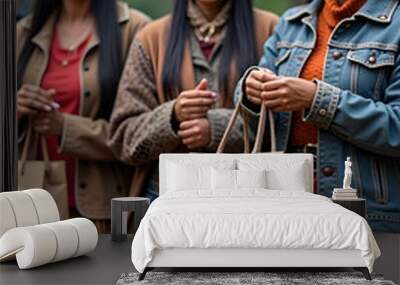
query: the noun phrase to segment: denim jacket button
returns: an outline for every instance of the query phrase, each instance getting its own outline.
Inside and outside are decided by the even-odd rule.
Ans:
[[[327,114],[327,110],[325,109],[320,109],[318,113],[319,113],[320,116],[325,116]]]
[[[388,18],[388,16],[384,15],[382,15],[378,17],[380,20],[387,20]]]
[[[322,174],[323,172],[324,176],[329,177],[333,175],[335,171],[335,168],[331,167],[325,167],[322,170]]]
[[[376,62],[376,57],[372,55],[368,58],[368,62],[371,64],[377,63]]]
[[[333,54],[333,59],[336,60],[340,59],[342,56],[343,55],[342,52],[336,51],[334,51]]]

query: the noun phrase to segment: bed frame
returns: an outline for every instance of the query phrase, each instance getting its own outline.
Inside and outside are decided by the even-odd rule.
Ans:
[[[152,260],[145,269],[139,276],[139,280],[143,280],[147,272],[156,269],[182,269],[182,271],[196,271],[200,269],[208,271],[217,271],[221,269],[229,271],[264,271],[279,270],[291,271],[300,269],[306,271],[325,271],[323,270],[335,271],[340,268],[353,268],[354,270],[361,271],[367,280],[371,280],[371,276],[359,250],[338,250],[316,249],[243,249],[234,248],[216,249],[171,248],[169,249],[156,250]],[[307,165],[309,170],[309,185],[307,192],[313,192],[313,158],[311,154],[285,154],[261,153],[256,155],[252,154],[164,154],[160,155],[160,195],[166,192],[165,185],[168,178],[166,174],[166,161],[171,160],[192,159],[197,160],[216,161],[222,159],[250,159],[262,157],[266,159],[273,158],[307,161]]]
[[[171,248],[173,249],[156,250],[152,260],[143,272],[139,276],[139,280],[143,280],[147,272],[156,269],[167,269],[176,268],[196,271],[200,270],[213,271],[220,269],[224,271],[260,271],[271,271],[271,269],[289,271],[299,269],[303,271],[317,271],[332,270],[343,271],[343,268],[353,268],[354,270],[361,271],[367,280],[372,279],[359,250],[330,250],[308,249],[239,249],[235,248],[229,249],[195,249]]]

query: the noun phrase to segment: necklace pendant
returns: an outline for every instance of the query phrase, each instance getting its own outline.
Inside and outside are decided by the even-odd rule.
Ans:
[[[64,67],[68,66],[69,62],[68,60],[62,60],[61,65]]]

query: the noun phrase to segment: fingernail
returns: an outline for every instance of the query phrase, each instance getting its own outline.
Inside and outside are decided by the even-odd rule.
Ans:
[[[52,102],[51,105],[54,109],[59,109],[60,107],[60,105],[56,102]]]
[[[47,111],[51,111],[53,109],[51,107],[47,106],[45,106],[45,110]]]

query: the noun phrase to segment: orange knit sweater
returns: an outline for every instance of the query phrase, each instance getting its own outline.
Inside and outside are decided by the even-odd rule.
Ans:
[[[317,39],[316,44],[301,73],[300,77],[309,80],[317,79],[322,80],[323,78],[323,71],[325,59],[328,48],[328,42],[332,32],[336,25],[343,19],[352,15],[360,9],[367,0],[344,0],[342,5],[340,5],[338,0],[325,0],[324,6],[319,13],[318,17],[317,34]],[[295,147],[302,147],[309,143],[316,144],[318,139],[318,129],[315,125],[308,123],[302,121],[302,112],[293,112],[292,123],[292,130],[290,138],[290,146]]]

